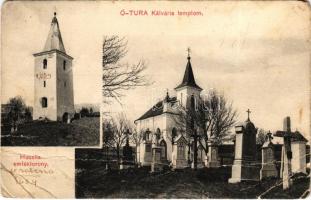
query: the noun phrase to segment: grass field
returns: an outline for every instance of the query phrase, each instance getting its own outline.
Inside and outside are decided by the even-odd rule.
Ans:
[[[12,135],[8,130],[4,130],[4,127],[1,127],[1,145],[4,146],[94,146],[99,145],[100,133],[99,135],[100,125],[99,118],[93,117],[89,118],[82,118],[78,120],[74,120],[71,124],[68,124],[60,122],[52,122],[35,121],[23,124],[18,127],[18,131]]]
[[[188,198],[258,198],[261,194],[279,183],[281,179],[267,179],[261,182],[251,181],[234,184],[229,184],[228,180],[231,176],[231,167],[223,167],[216,169],[200,169],[196,171],[190,169],[186,169],[177,171],[168,171],[155,174],[149,173],[149,169],[143,168],[118,171],[112,171],[108,172],[104,170],[104,166],[100,166],[100,162],[86,161],[95,163],[88,165],[85,162],[82,168],[79,168],[80,163],[76,161],[76,167],[79,167],[76,171],[76,197],[79,198]],[[292,189],[284,192],[281,185],[276,187],[260,198],[299,198],[309,187],[309,178],[301,175],[300,179],[294,181]]]

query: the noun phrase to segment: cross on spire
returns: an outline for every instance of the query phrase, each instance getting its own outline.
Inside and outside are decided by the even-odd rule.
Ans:
[[[249,118],[251,111],[249,109],[245,112],[249,113],[247,114],[248,116],[247,120],[250,121],[250,118]]]
[[[191,50],[189,46],[187,49],[188,55],[187,59],[190,60],[190,54]]]

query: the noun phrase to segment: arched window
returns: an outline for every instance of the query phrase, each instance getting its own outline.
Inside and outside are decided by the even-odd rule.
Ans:
[[[195,100],[194,95],[191,95],[191,109],[193,109],[194,111],[195,107]]]
[[[64,81],[64,87],[66,87],[66,81]]]
[[[44,81],[43,84],[44,87],[46,87],[46,81]]]
[[[63,70],[66,70],[66,61],[64,59],[63,64]]]
[[[42,97],[41,100],[42,107],[45,108],[48,106],[48,101],[46,97]]]
[[[159,128],[157,128],[156,133],[156,138],[158,141],[161,137],[161,132]]]
[[[43,69],[47,69],[47,59],[44,59],[43,62]]]
[[[165,141],[163,139],[160,143],[161,153],[161,160],[166,160],[167,158],[167,145]]]
[[[174,127],[172,130],[172,143],[174,143],[174,140],[177,136],[177,129]]]
[[[145,135],[144,139],[147,141],[151,140],[150,139],[150,133],[151,133],[148,127],[147,129],[144,135]]]

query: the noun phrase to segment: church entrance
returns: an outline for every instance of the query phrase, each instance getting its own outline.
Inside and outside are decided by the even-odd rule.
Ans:
[[[65,112],[62,117],[62,122],[67,123],[69,118],[69,114],[66,112]]]

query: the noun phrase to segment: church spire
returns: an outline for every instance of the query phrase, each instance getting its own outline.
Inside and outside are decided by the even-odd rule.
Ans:
[[[57,18],[56,17],[56,12],[54,12],[54,16],[52,20],[50,30],[43,50],[44,51],[58,50],[63,52],[66,53],[62,39],[60,30]]]
[[[188,52],[187,61],[188,59],[187,63],[183,79],[181,84],[176,87],[175,89],[182,88],[180,87],[188,86],[196,88],[200,90],[202,90],[202,88],[197,85],[195,81],[191,64],[190,49],[189,47],[187,50]]]

